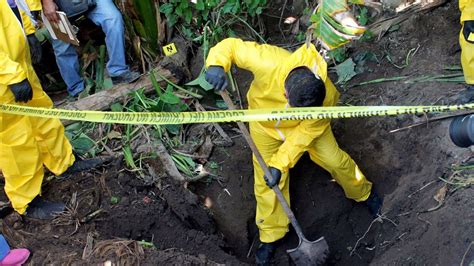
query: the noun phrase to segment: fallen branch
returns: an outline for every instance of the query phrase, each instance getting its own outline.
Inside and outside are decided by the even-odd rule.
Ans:
[[[225,142],[229,144],[229,146],[233,144],[233,141],[228,135],[222,128],[218,123],[211,123],[212,125],[217,131],[224,140]],[[197,111],[206,111],[206,109],[197,101],[194,102]]]
[[[404,127],[403,127],[389,131],[391,133],[393,133],[401,131],[415,127],[427,124],[431,122],[438,121],[442,120],[459,116],[467,115],[472,114],[474,113],[474,111],[464,111],[466,112],[461,112],[457,114],[444,115],[433,118],[427,119],[425,121],[412,124],[408,126]]]
[[[155,91],[148,74],[146,74],[132,84],[118,84],[109,89],[104,90],[76,101],[58,106],[58,108],[73,110],[90,110],[97,111],[108,110],[113,103],[121,102],[132,92],[143,88],[145,94],[149,94]],[[166,88],[169,83],[178,84],[189,77],[189,71],[187,68],[187,62],[189,47],[184,41],[174,40],[174,42],[178,48],[178,53],[171,56],[168,56],[162,59],[157,67],[152,70],[155,74],[156,79],[159,85]],[[192,93],[194,98],[199,95],[184,89],[185,94]],[[69,120],[67,120],[62,122],[66,125],[73,123]]]
[[[147,144],[137,147],[137,151],[141,153],[150,153],[155,152],[162,165],[163,168],[168,176],[181,183],[197,181],[209,175],[208,173],[204,172],[192,177],[185,176],[180,173],[173,160],[162,141],[160,140],[155,140],[152,145]]]
[[[109,109],[112,104],[114,103],[123,101],[130,93],[139,89],[143,88],[146,95],[154,91],[151,81],[147,75],[144,75],[137,81],[131,84],[122,84],[116,85],[109,89],[104,90],[73,102],[58,106],[58,108],[73,110],[89,110],[100,111]],[[167,79],[176,83],[179,81],[172,72],[163,68],[159,67],[154,70]],[[157,77],[157,81],[160,85],[166,87],[167,83],[164,79]],[[67,120],[62,122],[66,125],[73,123],[73,121]]]
[[[155,147],[156,153],[161,162],[163,167],[168,175],[177,181],[182,182],[184,182],[188,180],[180,173],[168,152],[166,148],[161,140],[157,140],[155,143]]]

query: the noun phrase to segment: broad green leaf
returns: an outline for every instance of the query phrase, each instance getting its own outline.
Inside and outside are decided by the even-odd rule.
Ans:
[[[82,155],[82,154],[86,154],[88,152],[95,146],[95,142],[93,140],[83,133],[81,133],[77,138],[71,141],[71,145],[72,145],[75,151]]]
[[[111,111],[116,112],[121,112],[123,111],[123,107],[122,104],[118,103],[113,103],[115,104],[112,104],[110,108],[111,108]]]
[[[347,51],[345,47],[340,47],[329,51],[328,54],[329,57],[333,59],[338,63],[340,63],[346,60],[347,56]]]
[[[50,39],[50,35],[49,32],[46,27],[44,27],[37,30],[36,29],[35,35],[39,42],[41,43],[48,39]]]
[[[205,79],[205,71],[202,71],[200,75],[196,79],[185,84],[187,86],[199,86],[206,91],[209,91],[213,89],[212,85],[209,84]]]
[[[352,21],[352,17],[348,14],[349,7],[346,0],[320,0],[320,3],[315,13],[311,16],[311,20],[313,23],[311,27],[314,37],[320,40],[326,48],[330,50],[341,46],[354,39],[360,38],[365,31],[365,28],[358,25],[349,25],[349,23],[344,23],[340,22],[348,19]],[[359,0],[354,0],[358,3],[362,1]]]
[[[363,26],[367,25],[369,18],[368,9],[364,7],[360,9],[360,14],[356,17],[358,18],[358,22]]]
[[[201,11],[205,9],[205,5],[203,0],[198,0],[195,6],[197,10],[200,10]]]
[[[170,3],[165,3],[160,6],[160,12],[164,13],[166,15],[173,13],[174,8],[172,4]]]
[[[148,46],[152,48],[156,52],[158,48],[158,33],[157,20],[155,12],[155,6],[153,0],[134,0],[134,5],[138,14],[140,20],[146,32],[146,38],[145,40]]]
[[[171,104],[177,104],[181,101],[180,100],[176,95],[174,95],[172,90],[168,89],[160,96],[160,100],[161,100],[166,103]]]
[[[355,68],[355,64],[352,59],[352,58],[347,59],[347,60],[340,64],[335,67],[338,77],[336,84],[344,84],[346,83],[356,75]]]
[[[143,38],[147,38],[147,34],[145,29],[142,23],[138,20],[133,20],[133,23],[134,27],[140,37],[141,36]]]
[[[180,131],[181,125],[176,125],[170,124],[172,125],[164,125],[164,126],[168,132],[174,135],[177,135]]]
[[[150,79],[154,88],[157,93],[158,96],[161,96],[163,94],[162,91],[161,87],[157,81],[156,78],[154,71],[151,71],[150,74]]]
[[[216,106],[221,109],[228,109],[228,107],[226,103],[222,100],[216,100]]]
[[[65,128],[66,132],[72,132],[76,131],[81,130],[81,124],[79,121],[78,123],[74,123],[70,125],[69,125]]]
[[[111,78],[105,78],[103,82],[103,88],[105,89],[109,89],[113,87],[113,83]]]

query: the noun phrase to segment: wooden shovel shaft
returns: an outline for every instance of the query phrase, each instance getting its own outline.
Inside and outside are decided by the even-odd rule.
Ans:
[[[272,179],[274,178],[271,174],[257,147],[251,137],[249,132],[247,128],[243,122],[237,122],[238,126],[251,149],[257,160],[264,172],[266,176]],[[301,227],[296,219],[294,214],[291,209],[289,205],[278,186],[279,185],[274,185],[273,189],[284,210],[295,230],[297,234],[300,239],[306,239],[303,234]],[[227,105],[230,110],[236,110],[236,108],[229,96],[226,90],[220,91],[220,93],[224,101]]]

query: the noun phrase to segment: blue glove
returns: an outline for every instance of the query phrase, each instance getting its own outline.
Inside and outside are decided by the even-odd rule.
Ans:
[[[17,102],[22,102],[26,103],[32,99],[33,95],[32,87],[31,86],[28,80],[29,79],[27,79],[15,84],[9,85],[10,90],[11,90],[14,95],[16,103]]]
[[[472,33],[474,36],[474,20],[467,20],[469,21],[464,21],[463,26],[463,35],[466,41],[470,43],[474,43],[474,37],[471,37],[471,38],[469,41],[469,37]]]
[[[265,174],[264,179],[266,183],[269,188],[273,188],[275,185],[279,184],[281,177],[281,171],[275,168],[271,167],[269,167],[269,170],[273,178],[274,179],[270,180],[269,179]]]
[[[228,85],[228,83],[224,69],[220,66],[210,66],[207,70],[206,72],[205,79],[209,84],[211,84],[216,91],[221,91],[225,89]]]

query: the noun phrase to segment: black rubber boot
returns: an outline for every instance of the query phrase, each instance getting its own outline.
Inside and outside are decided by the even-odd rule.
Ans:
[[[270,262],[273,257],[276,247],[274,243],[261,243],[258,248],[256,252],[256,265],[261,266],[270,265]]]
[[[372,189],[371,193],[367,200],[365,202],[369,210],[369,211],[375,219],[378,215],[380,215],[381,208],[383,203],[383,201],[379,196],[377,192],[373,189]]]
[[[141,75],[137,72],[131,71],[129,71],[115,77],[111,77],[112,81],[114,85],[121,84],[128,84],[134,82],[139,79]]]
[[[36,197],[28,206],[27,211],[26,209],[25,216],[31,218],[45,220],[49,220],[53,219],[56,215],[65,210],[65,204],[60,202],[51,202],[44,200],[39,197]]]
[[[457,104],[464,104],[473,103],[474,101],[474,85],[466,85],[466,89],[460,93],[457,102]]]
[[[87,159],[83,160],[76,156],[76,160],[64,173],[59,176],[61,178],[66,178],[73,174],[92,169],[101,165],[105,162],[102,158],[95,158]]]

